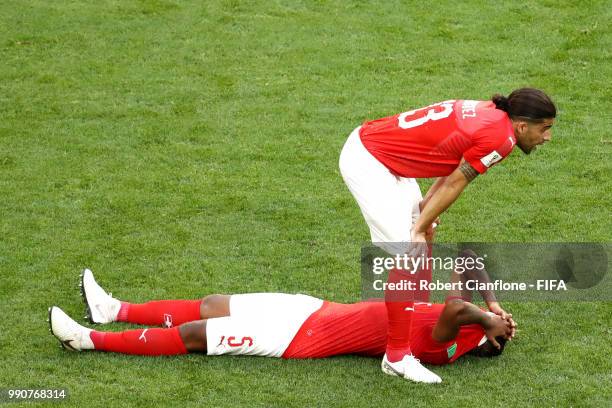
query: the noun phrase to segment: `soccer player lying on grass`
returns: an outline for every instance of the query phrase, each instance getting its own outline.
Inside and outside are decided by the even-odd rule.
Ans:
[[[210,295],[198,300],[166,300],[135,304],[120,301],[114,298],[98,285],[91,271],[86,269],[81,278],[82,293],[87,307],[89,320],[94,323],[124,322],[163,327],[111,332],[92,330],[80,325],[55,306],[49,309],[50,330],[67,350],[95,350],[143,355],[172,355],[198,352],[210,355],[251,355],[288,358],[318,358],[344,354],[355,354],[380,357],[385,352],[387,333],[387,316],[384,302],[363,302],[352,304],[335,303],[300,294],[265,293],[230,295]],[[451,363],[466,353],[490,357],[501,354],[506,341],[514,335],[513,323],[460,299],[453,299],[444,304],[416,304],[411,336],[413,351],[422,362],[437,365]]]

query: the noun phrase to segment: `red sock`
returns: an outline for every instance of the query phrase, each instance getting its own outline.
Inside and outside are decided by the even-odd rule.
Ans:
[[[428,283],[430,283],[432,279],[432,266],[431,262],[427,262],[424,267],[418,270],[416,274],[416,282],[417,288],[414,293],[414,300],[417,302],[422,302],[429,303],[430,299],[430,291],[427,289],[420,289],[421,285],[420,284],[421,281],[425,281]],[[427,257],[430,258],[432,257],[433,246],[429,243]]]
[[[171,355],[186,354],[187,351],[181,338],[178,327],[168,329],[164,328],[153,328],[123,331],[124,332],[107,332],[91,331],[90,336],[96,350],[129,354],[157,356],[155,355]]]
[[[200,312],[201,299],[199,300],[170,300],[154,301],[141,304],[133,304],[125,302],[121,302],[121,307],[117,317],[117,321],[154,326],[163,325],[167,327],[177,326],[183,323],[201,319]]]
[[[414,303],[414,291],[406,289],[404,290],[385,290],[385,301],[388,318],[388,330],[386,351],[387,359],[391,362],[400,361],[406,354],[411,354],[410,345],[410,329],[412,318]],[[397,284],[401,282],[415,281],[415,276],[406,271],[401,271],[397,269],[392,269],[389,273],[387,282]]]

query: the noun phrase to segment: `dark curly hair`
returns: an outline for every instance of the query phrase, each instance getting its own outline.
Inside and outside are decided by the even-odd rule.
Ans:
[[[498,336],[494,339],[500,344],[500,349],[498,349],[492,344],[490,340],[487,339],[487,341],[481,345],[471,350],[469,354],[479,357],[492,357],[499,356],[504,351],[505,345],[507,341],[504,337]]]

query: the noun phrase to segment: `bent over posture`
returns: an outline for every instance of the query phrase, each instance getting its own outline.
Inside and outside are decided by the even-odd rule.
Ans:
[[[364,302],[352,304],[335,303],[300,294],[265,293],[228,295],[211,295],[199,300],[166,300],[137,304],[119,301],[108,294],[97,284],[91,271],[86,269],[82,276],[82,293],[87,306],[89,319],[93,323],[108,323],[118,321],[162,327],[112,332],[93,330],[80,325],[55,306],[49,309],[49,319],[51,330],[65,348],[75,351],[94,350],[143,355],[173,355],[197,352],[213,355],[248,355],[289,358],[319,358],[345,354],[355,354],[381,357],[385,352],[387,329],[386,308],[383,302]],[[411,335],[414,355],[427,364],[448,364],[467,353],[483,356],[500,355],[506,340],[513,336],[510,322],[461,300],[455,300],[446,304],[417,304]]]
[[[372,242],[392,254],[424,254],[424,244],[439,216],[453,204],[470,182],[509,155],[516,145],[526,154],[552,139],[551,131],[556,115],[556,107],[550,98],[540,90],[532,88],[522,88],[514,91],[507,97],[497,94],[487,101],[469,100],[448,100],[380,119],[366,122],[351,133],[341,152],[339,166],[344,181],[357,202],[370,231]],[[397,374],[414,381],[439,382],[439,377],[421,366],[412,356],[414,346],[410,340],[414,293],[387,293],[385,297],[388,317],[388,338],[386,351],[382,361],[383,372]],[[392,283],[415,278],[394,268],[390,271],[388,281]],[[437,178],[423,199],[417,180],[421,178]],[[503,317],[507,315],[498,304],[489,304],[489,310]],[[422,270],[419,275],[426,278],[431,275],[431,271]]]

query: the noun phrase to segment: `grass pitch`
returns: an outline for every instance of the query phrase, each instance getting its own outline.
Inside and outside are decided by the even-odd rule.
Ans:
[[[87,265],[120,298],[137,302],[157,298],[196,298],[206,294],[263,291],[303,292],[341,302],[359,299],[359,247],[368,240],[367,228],[337,169],[338,152],[351,130],[364,121],[450,98],[478,99],[526,85],[544,88],[561,107],[551,144],[527,157],[518,152],[474,182],[444,217],[437,239],[448,242],[477,240],[495,242],[610,241],[611,163],[611,10],[608,1],[449,2],[267,1],[105,1],[59,2],[6,0],[0,4],[0,303],[2,314],[0,337],[0,387],[69,388],[68,406],[150,406],[154,404],[224,406],[603,406],[611,403],[611,303],[506,304],[521,326],[519,334],[502,357],[489,361],[467,358],[453,365],[434,369],[445,380],[441,386],[416,385],[381,374],[378,359],[343,357],[317,361],[283,361],[259,358],[208,358],[198,355],[171,358],[151,358],[92,353],[79,355],[61,351],[46,329],[46,307],[56,303],[77,318],[85,313],[77,290],[78,272]]]

